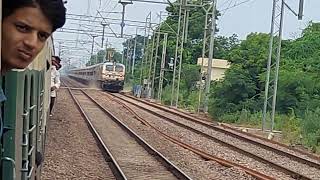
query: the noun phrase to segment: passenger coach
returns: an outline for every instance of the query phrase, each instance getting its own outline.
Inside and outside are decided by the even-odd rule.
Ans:
[[[0,179],[7,180],[13,180],[17,179],[26,180],[40,179],[40,176],[42,165],[37,163],[37,155],[41,154],[44,155],[46,134],[47,130],[47,122],[49,115],[51,70],[51,56],[54,55],[53,38],[48,38],[46,45],[40,53],[28,67],[22,70],[12,70],[0,79],[0,83],[8,100],[1,104],[2,116],[2,121],[0,123],[0,132],[1,136],[0,145]]]

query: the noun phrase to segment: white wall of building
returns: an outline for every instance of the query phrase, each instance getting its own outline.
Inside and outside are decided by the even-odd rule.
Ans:
[[[225,72],[229,67],[230,69],[230,62],[226,61],[228,60],[218,59],[213,59],[212,61],[212,65],[211,80],[217,81],[218,80],[223,79]],[[207,72],[208,70],[208,58],[198,58],[197,64],[201,66],[202,65],[202,61],[203,59],[203,63],[204,69],[203,67],[203,72]]]

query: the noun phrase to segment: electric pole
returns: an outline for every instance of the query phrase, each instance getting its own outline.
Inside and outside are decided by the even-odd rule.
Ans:
[[[92,43],[91,55],[90,59],[90,61],[93,55],[93,52],[94,48],[95,38],[99,36],[95,35],[92,35],[92,40],[93,38]]]
[[[129,4],[132,4],[132,1],[124,1],[120,0],[119,3],[122,4],[123,8],[122,13],[122,20],[120,25],[121,27],[121,39],[123,37],[123,33],[125,25],[124,21],[125,15],[125,6]]]
[[[132,64],[132,72],[131,70],[132,74],[133,76],[134,74],[135,63],[136,57],[136,51],[137,41],[137,37],[138,33],[137,35],[138,27],[136,27],[136,31],[134,43],[133,57]]]
[[[148,98],[151,98],[151,92],[152,90],[150,88],[151,78],[151,74],[153,62],[154,50],[156,36],[156,32],[154,30],[153,35],[152,46],[151,50],[150,61],[148,75],[148,83],[147,87],[148,91]]]
[[[130,62],[132,57],[131,54],[130,50],[131,52],[131,39],[128,39],[127,42],[127,50],[126,48],[127,52],[126,57],[126,64],[128,74],[130,71],[131,62]]]
[[[267,73],[265,87],[265,94],[263,110],[262,129],[264,131],[266,127],[267,117],[269,113],[267,113],[271,110],[270,120],[271,126],[271,133],[274,129],[274,121],[276,106],[277,89],[278,85],[279,72],[281,53],[281,46],[283,26],[284,19],[285,7],[301,20],[303,15],[303,7],[304,1],[300,0],[299,5],[299,13],[297,13],[291,9],[289,5],[283,0],[273,0],[272,16],[271,21],[270,39],[269,44],[269,53],[267,65]],[[274,56],[277,59],[273,59]]]
[[[160,40],[161,34],[161,18],[162,12],[160,12],[159,18],[158,29],[155,30],[158,31],[153,33],[157,35],[157,37],[156,46],[154,62],[152,77],[151,88],[151,94],[153,98],[157,97],[155,95],[155,84],[156,72],[156,68],[158,57],[158,53]]]
[[[201,108],[203,108],[202,100],[203,100],[202,92],[203,90],[203,82],[202,84],[203,79],[201,78],[203,78],[205,74],[204,69],[204,61],[207,56],[206,55],[208,46],[210,46],[210,44],[208,42],[208,36],[210,33],[210,26],[212,22],[209,18],[209,14],[213,14],[209,12],[213,7],[211,4],[208,9],[203,8],[205,12],[205,21],[204,30],[203,42],[202,55],[200,72],[199,83],[199,91],[198,102],[198,106],[197,110],[199,114]]]
[[[155,97],[155,94],[154,96],[155,91],[154,86],[155,88],[154,84],[155,86],[156,69],[157,61],[158,57],[158,53],[160,40],[161,33],[160,32],[160,25],[159,23],[158,32],[156,32],[157,37],[156,46],[154,61],[153,68],[152,78],[151,89],[151,93],[152,97],[156,98]]]
[[[145,67],[144,66],[144,62],[147,67],[147,61],[149,53],[148,52],[149,38],[151,26],[151,12],[147,15],[146,19],[144,33],[143,50],[143,56],[141,64],[140,79],[140,85],[142,85],[143,77],[144,73],[143,72]],[[147,29],[148,27],[148,31],[147,33]]]
[[[103,26],[103,30],[102,34],[103,32],[102,37],[102,43],[101,47],[103,48],[104,42],[105,28],[105,27],[109,24],[105,22],[101,22],[101,25]]]
[[[206,81],[205,92],[205,102],[204,111],[207,112],[208,112],[208,106],[209,96],[211,80],[212,68],[213,53],[214,49],[214,40],[216,24],[216,8],[217,0],[213,0],[212,17],[211,27],[210,32],[211,30],[210,41],[209,53],[208,62],[208,69]]]
[[[187,4],[187,0],[181,0],[180,6],[179,9],[179,13],[178,28],[176,42],[175,56],[174,65],[172,86],[172,90],[171,105],[173,105],[174,97],[175,99],[175,107],[178,107],[179,101],[180,81],[181,76],[181,72],[183,57],[184,47],[184,43],[186,40],[186,31],[187,27],[186,27],[188,16]],[[174,94],[175,87],[176,69],[178,58],[178,52],[180,49],[179,61],[178,76],[176,92]],[[181,24],[181,20],[182,22],[182,27]],[[180,36],[180,32],[182,32],[181,34]],[[173,96],[176,95],[175,97]]]
[[[159,85],[158,95],[158,99],[161,101],[162,92],[163,84],[164,75],[165,69],[166,51],[167,45],[167,40],[168,34],[166,33],[165,32],[164,37],[163,43],[162,54],[161,66],[160,70]]]
[[[122,50],[121,63],[124,64],[124,50],[125,50],[125,48],[123,44],[123,51]],[[123,43],[124,44],[124,43]]]

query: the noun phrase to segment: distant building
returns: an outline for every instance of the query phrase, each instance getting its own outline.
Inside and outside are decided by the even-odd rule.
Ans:
[[[216,81],[223,78],[224,76],[225,71],[230,68],[230,62],[226,60],[220,59],[213,59],[212,61],[212,65],[211,80]],[[208,58],[203,58],[203,65],[204,67],[203,72],[207,72],[208,68]],[[201,66],[202,62],[202,58],[198,58],[197,64]]]

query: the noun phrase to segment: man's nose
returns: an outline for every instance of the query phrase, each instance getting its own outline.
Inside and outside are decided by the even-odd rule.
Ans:
[[[37,33],[33,32],[34,33],[31,33],[27,35],[26,36],[25,40],[24,41],[25,46],[29,49],[27,50],[33,50],[37,47],[38,41],[38,37]]]

